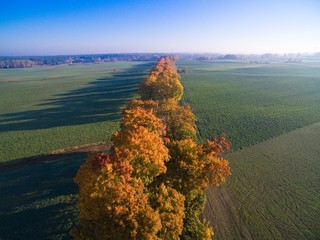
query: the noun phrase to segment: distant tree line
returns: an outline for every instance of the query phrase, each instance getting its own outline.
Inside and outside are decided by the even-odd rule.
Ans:
[[[141,85],[139,90],[140,98],[129,102],[123,112],[123,117],[119,131],[115,132],[112,137],[113,147],[106,152],[90,154],[78,171],[75,181],[80,186],[79,201],[79,225],[70,232],[75,239],[107,239],[166,240],[190,239],[207,240],[212,239],[213,231],[205,221],[200,221],[199,216],[203,211],[206,199],[205,191],[211,185],[219,186],[231,172],[227,161],[221,155],[230,149],[230,144],[224,137],[208,140],[203,144],[196,143],[196,119],[189,105],[180,106],[179,102],[183,94],[183,87],[174,64],[175,57],[161,58]]]
[[[25,68],[40,65],[76,64],[85,63],[100,63],[105,62],[128,61],[156,61],[165,56],[160,53],[154,53],[150,54],[142,53],[135,53],[133,54],[99,54],[77,55],[42,56],[11,57],[0,57],[0,68]],[[225,54],[227,55],[211,53],[213,54],[178,54],[179,59],[189,61],[189,60],[208,61],[246,61],[250,63],[267,63],[267,61],[271,61],[292,62],[292,61],[299,62],[306,59],[315,60],[320,59],[320,53],[317,53],[309,55],[303,54],[264,54],[260,55],[256,54],[247,55],[243,54]]]
[[[0,57],[0,68],[27,68],[39,65],[53,65],[66,64],[89,63],[116,62],[117,61],[156,61],[164,55],[160,54],[95,54],[93,55],[72,55],[50,56],[41,56],[19,57]]]
[[[35,62],[32,61],[27,59],[13,59],[9,60],[0,60],[0,68],[29,68],[35,65]]]

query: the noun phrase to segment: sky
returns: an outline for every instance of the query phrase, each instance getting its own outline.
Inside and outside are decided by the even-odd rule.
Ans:
[[[305,53],[320,52],[320,0],[143,0],[22,0],[10,0],[1,2],[0,9],[0,56],[47,55],[81,54],[118,53],[219,53],[251,54],[268,53]]]

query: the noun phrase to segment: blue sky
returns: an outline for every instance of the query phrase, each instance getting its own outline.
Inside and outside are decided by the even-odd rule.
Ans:
[[[320,0],[179,0],[120,0],[116,1],[110,0],[31,0],[25,1],[11,0],[2,2],[0,8],[0,55],[52,55],[67,54],[161,52],[244,53],[272,53],[311,52],[320,51]]]

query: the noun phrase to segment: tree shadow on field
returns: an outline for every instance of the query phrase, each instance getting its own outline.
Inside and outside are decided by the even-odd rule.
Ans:
[[[119,121],[121,116],[121,107],[125,105],[128,100],[133,97],[137,90],[139,83],[143,80],[146,75],[146,70],[150,69],[153,63],[137,64],[125,71],[117,72],[113,72],[111,77],[99,78],[94,81],[89,83],[84,87],[61,94],[55,95],[54,98],[45,100],[46,102],[36,106],[43,109],[18,112],[0,115],[0,132],[20,130],[32,130],[49,128],[61,126],[68,126],[106,121]]]
[[[0,202],[0,239],[71,239],[69,232],[72,227],[77,223],[77,217],[78,213],[76,207],[78,188],[74,183],[73,179],[79,167],[83,162],[87,153],[67,154],[59,160],[29,166],[8,171],[0,171]]]

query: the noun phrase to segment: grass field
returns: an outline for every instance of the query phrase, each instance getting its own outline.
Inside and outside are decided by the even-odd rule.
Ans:
[[[209,202],[205,214],[214,225],[217,239],[317,239],[320,234],[319,219],[320,199],[318,187],[320,179],[319,162],[320,124],[303,127],[320,121],[320,71],[319,64],[313,63],[257,65],[237,62],[178,62],[178,67],[187,69],[189,73],[182,75],[182,82],[185,88],[185,101],[190,103],[198,119],[199,139],[210,137],[215,133],[225,132],[233,143],[235,151],[228,155],[233,174],[222,188],[208,191]],[[49,152],[57,149],[108,140],[112,133],[118,126],[121,107],[136,94],[137,87],[153,64],[144,62],[126,63],[115,63],[18,69],[0,71],[0,162],[8,161]],[[70,239],[68,231],[77,221],[75,203],[77,199],[77,188],[73,182],[76,171],[85,158],[85,153],[65,155],[57,161],[44,163],[8,171],[2,171],[0,175],[0,239]]]
[[[319,239],[320,233],[320,190],[319,186],[320,180],[320,169],[319,165],[320,155],[320,122],[294,131],[237,152],[227,155],[233,174],[221,189],[211,188],[208,192],[208,200],[205,215],[214,225],[217,239],[315,239]]]
[[[85,153],[73,154],[65,156],[59,160],[25,167],[9,171],[1,172],[0,177],[0,239],[70,239],[69,230],[77,222],[77,211],[76,207],[78,188],[72,181],[80,165],[86,157]]]
[[[152,62],[117,62],[113,63],[97,64],[63,65],[22,69],[0,69],[0,162],[13,160],[35,155],[44,154],[57,149],[71,147],[91,143],[108,141],[112,133],[117,129],[120,116],[120,110],[136,93],[137,86],[148,72],[153,64]]]
[[[121,114],[121,109],[127,101],[136,95],[137,86],[141,82],[152,66],[152,62],[120,62],[116,63],[77,65],[72,66],[62,65],[51,67],[39,67],[27,69],[0,70],[0,161],[6,162],[40,154],[44,154],[54,150],[92,143],[108,141],[112,134],[118,127]],[[65,154],[57,160],[52,162],[44,159],[44,163],[32,165],[14,170],[2,171],[0,177],[0,239],[70,239],[69,230],[77,220],[76,202],[78,189],[73,180],[80,165],[86,158],[85,152],[75,154]]]
[[[319,63],[278,64],[253,64],[237,62],[178,62],[178,68],[187,69],[188,73],[182,75],[182,82],[185,88],[184,100],[192,106],[194,112],[198,118],[199,139],[209,138],[216,134],[226,133],[233,146],[233,150],[240,149],[293,130],[320,121],[320,70]]]
[[[234,152],[228,155],[233,175],[228,179],[227,183],[220,189],[211,188],[208,192],[208,202],[205,213],[206,218],[212,222],[215,228],[216,235],[215,239],[319,239],[320,233],[320,193],[319,189],[320,179],[319,161],[320,157],[320,124],[308,125],[320,122],[320,63],[278,64],[270,64],[260,65],[237,62],[179,62],[178,67],[187,70],[187,74],[182,75],[182,82],[185,88],[184,101],[190,103],[198,119],[199,139],[209,138],[216,133],[226,133],[233,145]],[[244,150],[236,151],[246,146]]]

